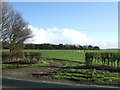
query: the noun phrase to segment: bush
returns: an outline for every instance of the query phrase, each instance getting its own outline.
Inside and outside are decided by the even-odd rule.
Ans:
[[[106,52],[102,53],[98,53],[94,52],[96,53],[92,52],[88,52],[86,53],[85,54],[85,62],[87,66],[88,64],[88,66],[93,64],[93,60],[95,63],[97,60],[98,64],[100,61],[103,65],[107,64],[109,67],[111,63],[111,66],[119,66],[120,60],[120,53],[110,53]]]
[[[87,52],[86,54],[85,52],[85,61],[86,59],[85,64],[89,66],[90,65],[92,65],[93,55],[93,53],[91,53]]]
[[[41,58],[41,53],[39,52],[24,52],[24,58],[31,60],[36,59],[36,60],[40,60]]]
[[[41,58],[41,53],[39,52],[3,52],[2,55],[2,62],[5,63],[11,63],[9,62],[17,63],[15,62],[24,63],[37,63]]]
[[[23,55],[23,52],[10,52],[12,53],[8,52],[3,52],[2,55],[2,61],[4,62],[8,62],[15,61],[21,59],[22,59]]]

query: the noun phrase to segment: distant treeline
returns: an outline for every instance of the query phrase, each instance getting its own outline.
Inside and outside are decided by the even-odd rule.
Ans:
[[[68,50],[99,50],[100,49],[99,46],[85,45],[81,46],[83,45],[76,45],[64,44],[66,45],[61,44],[57,45],[58,44],[52,44],[46,43],[44,44],[24,44],[23,50],[24,49],[51,49],[49,50],[55,49]],[[4,49],[9,49],[10,44],[9,46],[9,44],[4,42],[5,43],[2,43],[3,50]]]

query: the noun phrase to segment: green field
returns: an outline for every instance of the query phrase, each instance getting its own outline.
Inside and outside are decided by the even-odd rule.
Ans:
[[[59,59],[65,60],[73,62],[79,62],[77,63],[72,63],[73,67],[75,65],[80,65],[78,63],[84,64],[85,62],[85,52],[118,52],[118,50],[84,50],[86,51],[82,50],[37,50],[34,49],[30,50],[23,50],[26,52],[41,52],[42,54],[42,60],[46,60]],[[3,50],[3,52],[9,51],[7,50]]]
[[[23,51],[30,52],[28,51],[35,52],[41,52],[42,53],[42,57],[45,58],[50,59],[54,58],[59,59],[63,59],[67,60],[76,61],[84,62],[85,58],[84,54],[84,50],[78,50],[80,51],[76,50],[25,50]],[[118,50],[85,50],[85,52],[118,52]]]
[[[3,67],[7,67],[7,68],[11,67],[15,66],[13,67],[30,66],[55,66],[60,67],[58,66],[63,67],[57,62],[50,63],[46,61],[49,60],[58,60],[60,62],[64,61],[67,62],[67,67],[55,73],[50,74],[53,79],[62,79],[74,81],[86,83],[86,82],[88,83],[108,85],[120,85],[119,82],[120,84],[120,77],[118,77],[120,74],[118,71],[117,73],[117,67],[111,68],[113,69],[111,72],[109,67],[106,69],[104,69],[104,67],[100,69],[96,68],[80,68],[85,65],[85,53],[86,52],[118,52],[118,50],[85,50],[86,51],[84,53],[84,50],[79,50],[80,51],[76,50],[23,50],[26,52],[41,52],[42,54],[41,62],[37,64],[25,65],[19,65],[7,64],[3,64]],[[2,51],[6,52],[9,50],[4,50]]]
[[[80,63],[83,64],[85,63],[85,52],[118,52],[118,50],[84,50],[86,51],[82,50],[24,50],[28,52],[30,51],[35,52],[41,52],[42,54],[42,58],[45,59],[61,59],[71,61],[75,61]],[[99,64],[98,62],[97,64]]]

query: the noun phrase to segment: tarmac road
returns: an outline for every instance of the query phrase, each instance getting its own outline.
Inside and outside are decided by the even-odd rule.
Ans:
[[[89,88],[87,89],[94,88],[99,88],[97,89],[102,88],[104,88],[101,90],[106,89],[104,90],[108,89],[115,90],[120,90],[120,88],[116,87],[105,86],[91,85],[74,85],[66,84],[56,83],[50,82],[52,83],[48,82],[40,82],[30,81],[20,80],[12,79],[2,78],[2,88]]]

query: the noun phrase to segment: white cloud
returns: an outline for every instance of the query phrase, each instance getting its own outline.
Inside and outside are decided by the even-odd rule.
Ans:
[[[96,45],[100,47],[101,48],[117,48],[118,46],[118,42],[116,41],[109,41],[111,40],[104,41],[100,41],[93,39],[92,39],[85,34],[79,31],[72,29],[66,29],[68,28],[62,29],[58,28],[54,27],[56,28],[41,29],[36,28],[30,25],[29,24],[29,28],[32,30],[34,37],[32,39],[31,43],[39,44],[44,43],[48,43],[57,44],[61,43],[66,44],[74,44],[87,45],[91,45],[95,46]]]

